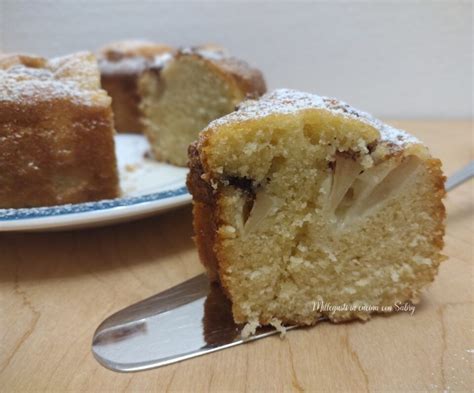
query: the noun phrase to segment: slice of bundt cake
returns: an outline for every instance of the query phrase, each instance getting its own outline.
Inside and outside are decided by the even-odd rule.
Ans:
[[[127,40],[108,44],[99,51],[98,58],[101,74],[101,82],[102,86],[112,98],[112,108],[114,113],[116,130],[120,132],[142,132],[142,127],[140,120],[140,115],[138,106],[140,100],[137,89],[137,84],[138,78],[155,56],[171,53],[173,49],[167,45],[141,40]]]
[[[403,131],[395,129],[337,100],[290,90],[277,90],[256,101],[246,101],[239,110],[212,122],[189,149],[190,167],[188,186],[193,195],[195,238],[201,259],[213,281],[218,279],[232,303],[234,319],[238,323],[248,322],[253,328],[259,324],[313,324],[323,315],[336,322],[357,318],[367,320],[371,312],[388,311],[404,302],[416,302],[421,289],[433,281],[442,260],[445,209],[441,200],[445,194],[441,162],[431,157],[429,151],[419,140]]]
[[[244,62],[228,56],[219,47],[207,46],[199,48],[181,50],[174,55],[157,57],[154,65],[144,73],[139,82],[139,91],[142,98],[140,105],[142,111],[144,130],[152,146],[156,159],[184,167],[187,162],[187,147],[197,138],[198,134],[210,121],[229,113],[247,96],[257,97],[265,92],[265,83],[261,73]]]

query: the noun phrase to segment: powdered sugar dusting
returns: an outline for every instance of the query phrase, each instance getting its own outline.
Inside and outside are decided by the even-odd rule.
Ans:
[[[106,59],[101,59],[99,62],[99,66],[102,74],[137,74],[146,69],[149,60],[142,57],[128,57],[130,58],[125,58],[118,61],[110,61]]]
[[[207,45],[204,45],[196,47],[189,47],[180,49],[179,54],[187,55],[191,55],[195,54],[205,58],[209,60],[219,61],[229,56],[225,50],[225,49],[217,46]]]
[[[167,45],[152,42],[145,40],[126,40],[124,41],[114,42],[102,48],[99,53],[99,64],[102,74],[109,75],[126,75],[137,76],[149,67],[155,65],[155,60],[159,59],[162,55],[169,55],[175,50]]]
[[[155,69],[160,69],[164,67],[167,63],[173,59],[173,54],[171,53],[166,53],[159,55],[155,56],[151,65],[150,68]]]
[[[237,111],[233,112],[210,123],[205,131],[219,126],[246,121],[257,118],[261,118],[276,114],[290,114],[309,109],[322,109],[338,115],[358,120],[370,125],[375,128],[380,132],[382,141],[387,141],[394,145],[401,146],[411,143],[421,143],[418,139],[404,131],[392,127],[371,116],[371,115],[355,108],[342,101],[336,99],[298,91],[289,89],[278,89],[264,95],[258,100],[247,100],[240,105]]]
[[[95,59],[90,53],[79,53],[72,55],[53,59],[49,61],[39,57],[29,57],[13,56],[0,65],[0,102],[22,105],[28,105],[58,99],[64,99],[82,105],[92,105],[109,104],[109,99],[105,92],[100,89],[99,73]]]
[[[91,95],[90,91],[78,90],[77,85],[72,82],[62,82],[54,80],[37,80],[33,79],[27,80],[15,78],[9,78],[2,75],[4,72],[0,70],[0,102],[7,102],[27,104],[34,104],[35,102],[67,98],[73,101],[81,104],[92,105]]]

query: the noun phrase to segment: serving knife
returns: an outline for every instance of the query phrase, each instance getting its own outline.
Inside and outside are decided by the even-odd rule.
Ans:
[[[261,327],[249,338],[243,339],[241,333],[244,325],[234,324],[230,303],[218,285],[209,283],[206,274],[201,274],[183,283],[126,308],[112,315],[102,322],[94,333],[92,344],[92,352],[100,364],[114,371],[127,372],[144,370],[163,366],[231,347],[247,342],[270,336],[279,332],[272,327]],[[452,175],[446,183],[446,190],[451,190],[474,176],[474,161],[471,161],[467,166]],[[286,330],[293,330],[297,326],[287,326]]]
[[[247,341],[251,341],[278,333],[274,328],[260,328],[256,334],[245,340],[240,336],[243,325],[234,324],[230,303],[217,284],[210,284],[206,274],[201,274],[185,282],[124,309],[107,318],[97,329],[93,337],[92,350],[95,357],[101,364],[110,369],[123,372],[144,370],[163,366],[237,345]],[[288,330],[295,327],[287,327]]]

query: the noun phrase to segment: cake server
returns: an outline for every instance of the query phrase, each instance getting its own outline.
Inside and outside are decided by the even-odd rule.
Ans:
[[[210,284],[206,274],[201,274],[183,283],[119,311],[108,318],[97,328],[93,338],[92,351],[96,359],[104,366],[115,371],[127,372],[144,370],[167,365],[223,349],[278,333],[274,328],[265,327],[258,329],[256,334],[245,340],[241,336],[242,325],[236,325],[233,320],[230,303],[217,284]],[[289,331],[295,326],[285,328]]]
[[[92,351],[96,359],[104,366],[115,371],[127,372],[144,370],[167,365],[234,346],[269,336],[280,332],[271,327],[258,328],[256,334],[245,340],[240,336],[243,326],[234,323],[231,311],[231,304],[216,284],[210,284],[205,274],[201,274],[183,283],[126,308],[112,315],[99,325],[93,337]],[[446,183],[447,191],[452,189],[474,176],[474,160],[469,165],[454,174]],[[289,326],[287,330],[293,329],[297,326]]]
[[[447,180],[445,185],[446,191],[450,191],[462,184],[473,177],[474,177],[474,160],[465,166],[451,175]]]

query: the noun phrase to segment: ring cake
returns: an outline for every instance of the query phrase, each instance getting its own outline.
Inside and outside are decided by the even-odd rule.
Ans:
[[[89,53],[78,53],[49,60],[36,56],[6,55],[0,57],[0,208],[15,208],[54,205],[114,198],[120,195],[114,145],[114,131],[110,97],[100,87],[99,73],[95,57]]]

